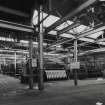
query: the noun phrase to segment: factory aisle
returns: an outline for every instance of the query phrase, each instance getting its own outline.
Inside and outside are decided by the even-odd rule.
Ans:
[[[61,81],[57,81],[45,83],[45,90],[41,92],[36,89],[32,90],[29,90],[27,85],[20,84],[20,82],[19,80],[12,77],[9,77],[5,75],[0,75],[0,105],[96,105],[96,103],[103,103],[103,105],[105,104],[105,80],[100,79],[102,78],[97,79],[89,80],[90,79],[84,80],[79,81],[79,86],[75,87],[73,85],[73,80]]]
[[[25,88],[26,86],[27,85],[20,84],[20,80],[16,78],[5,75],[0,74],[0,95],[4,95],[10,92],[14,91]]]

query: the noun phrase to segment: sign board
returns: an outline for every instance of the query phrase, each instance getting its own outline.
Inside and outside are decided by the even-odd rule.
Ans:
[[[37,67],[37,59],[32,59],[32,67]]]
[[[74,63],[70,63],[70,69],[80,69],[80,62],[72,62]]]

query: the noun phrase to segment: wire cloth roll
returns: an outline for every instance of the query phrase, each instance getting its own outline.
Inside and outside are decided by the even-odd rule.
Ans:
[[[64,70],[48,70],[50,71],[46,70],[47,79],[60,79],[67,78],[66,71]]]

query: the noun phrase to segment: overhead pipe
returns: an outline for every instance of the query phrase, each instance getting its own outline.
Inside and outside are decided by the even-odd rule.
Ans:
[[[33,33],[34,31],[33,27],[31,26],[24,25],[12,22],[1,20],[0,21],[0,27],[2,28],[11,29],[19,31],[30,32],[28,33]]]
[[[29,14],[27,14],[23,12],[9,8],[2,6],[0,6],[0,11],[3,12],[15,15],[23,17],[29,18]]]
[[[78,13],[85,9],[89,6],[96,2],[98,0],[89,0],[87,1],[81,5],[76,9],[72,12],[69,13],[69,14],[62,18],[57,21],[45,30],[47,31],[45,32],[48,32],[52,30],[61,24],[74,16]]]

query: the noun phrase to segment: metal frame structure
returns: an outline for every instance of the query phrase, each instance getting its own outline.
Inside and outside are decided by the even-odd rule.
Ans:
[[[80,25],[79,21],[78,23],[74,23],[67,27],[66,27],[63,29],[57,32],[57,35],[60,35],[74,28],[79,26]]]
[[[85,9],[89,6],[96,2],[98,0],[89,0],[87,1],[81,5],[76,9],[72,12],[67,15],[56,22],[45,30],[45,32],[48,32],[52,30],[58,26],[59,25],[66,21],[78,13]],[[84,35],[86,33],[82,33],[84,34],[82,35],[78,35],[76,38],[76,35],[74,39],[66,39],[65,41],[65,39],[57,41],[58,42],[55,42],[50,46],[48,48],[61,44],[71,41],[75,39],[79,39],[81,37],[88,36],[86,35]],[[78,23],[73,23],[73,24],[59,31],[58,32],[57,34],[59,35],[65,32],[67,32],[67,31],[80,25],[80,23],[76,22]],[[87,33],[87,34],[89,33],[85,32]],[[93,31],[92,33],[94,33]]]
[[[94,29],[91,30],[86,32],[79,35],[76,35],[78,36],[74,39],[80,39],[80,38],[88,36],[97,32],[101,31],[105,29],[105,26],[101,26],[101,27]],[[73,39],[65,39],[67,40],[63,39],[61,40],[60,40],[54,43],[50,46],[47,48],[50,48],[54,46],[58,45],[71,41],[75,40]]]
[[[85,9],[89,6],[96,2],[98,0],[89,0],[87,1],[81,5],[76,9],[72,12],[67,15],[56,22],[52,25],[46,29],[46,31],[47,33],[55,28],[64,22],[68,20],[78,13]]]

